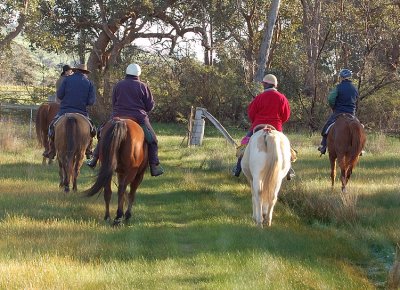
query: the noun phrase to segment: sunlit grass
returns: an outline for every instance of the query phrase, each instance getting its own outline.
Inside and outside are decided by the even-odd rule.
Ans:
[[[349,185],[349,193],[354,195],[357,218],[350,223],[338,223],[336,217],[326,220],[298,211],[305,203],[304,196],[312,200],[326,196],[340,202],[340,184],[331,191],[328,156],[319,157],[315,148],[321,138],[317,135],[288,134],[294,146],[299,152],[298,161],[293,164],[297,177],[291,182],[284,181],[271,228],[262,230],[253,225],[250,189],[244,177],[236,178],[230,175],[231,168],[236,161],[234,148],[212,129],[206,131],[203,146],[188,148],[185,139],[185,126],[156,124],[155,129],[159,133],[160,159],[167,172],[163,176],[155,178],[146,173],[144,180],[139,188],[131,222],[119,228],[114,228],[104,221],[104,203],[102,195],[86,198],[81,192],[92,184],[96,172],[84,167],[78,180],[78,192],[65,194],[58,187],[58,169],[56,164],[41,166],[41,150],[33,139],[23,138],[23,148],[2,150],[0,154],[0,215],[0,289],[248,289],[371,289],[385,287],[389,270],[394,261],[394,247],[400,240],[400,187],[399,180],[400,172],[399,139],[379,137],[377,148],[384,145],[385,151],[367,152],[356,168]],[[111,205],[111,214],[115,215],[116,207],[115,184]],[[237,141],[245,132],[231,130]],[[287,199],[298,204],[291,206]]]

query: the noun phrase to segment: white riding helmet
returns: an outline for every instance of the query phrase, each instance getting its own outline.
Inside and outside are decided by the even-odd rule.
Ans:
[[[140,76],[141,72],[141,67],[137,64],[129,64],[126,70],[126,73],[127,75]]]
[[[278,81],[277,83],[277,79],[275,75],[271,74],[266,74],[268,75],[265,75],[262,81],[263,82],[265,83],[274,85],[276,88]]]

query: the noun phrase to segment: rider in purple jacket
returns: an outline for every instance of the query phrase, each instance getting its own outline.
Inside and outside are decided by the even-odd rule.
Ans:
[[[117,83],[114,87],[112,95],[112,105],[113,109],[112,113],[112,117],[131,118],[137,121],[144,131],[147,143],[148,143],[148,153],[151,176],[157,176],[163,174],[164,170],[159,163],[157,138],[149,120],[148,114],[154,107],[155,103],[149,87],[144,83],[140,81],[139,77],[141,73],[141,69],[139,65],[135,64],[131,64],[127,67],[125,78]],[[87,163],[90,167],[95,167],[98,160],[98,147],[96,147],[93,157],[94,158]]]

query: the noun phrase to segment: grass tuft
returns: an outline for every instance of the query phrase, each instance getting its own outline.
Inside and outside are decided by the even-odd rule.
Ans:
[[[316,221],[324,223],[347,224],[355,224],[357,221],[359,216],[357,212],[357,205],[358,197],[357,193],[341,193],[337,194],[328,190],[327,192],[314,192],[305,190],[301,183],[298,183],[297,185],[289,190],[281,197],[282,201],[293,209],[297,214],[308,222],[312,223],[312,222]]]

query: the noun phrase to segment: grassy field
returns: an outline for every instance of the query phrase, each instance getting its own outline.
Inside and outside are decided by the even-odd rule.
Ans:
[[[0,131],[0,257],[0,289],[374,289],[387,287],[388,272],[395,261],[395,248],[400,239],[400,140],[382,135],[369,135],[365,154],[354,172],[348,188],[348,197],[341,196],[339,182],[332,193],[330,185],[328,156],[319,157],[315,149],[320,137],[301,134],[288,134],[293,145],[299,152],[298,160],[293,166],[298,176],[292,181],[284,181],[274,214],[272,228],[264,229],[256,228],[251,218],[251,199],[250,190],[244,177],[237,178],[230,176],[230,170],[235,161],[234,149],[207,123],[203,147],[186,148],[185,126],[158,124],[154,127],[159,134],[161,159],[167,173],[154,179],[148,172],[138,191],[133,221],[116,229],[103,221],[104,207],[103,197],[84,198],[81,192],[92,184],[96,172],[83,167],[78,182],[78,193],[65,194],[58,189],[58,174],[56,165],[41,166],[41,149],[36,146],[36,141],[26,137],[28,129],[3,122]],[[230,129],[230,133],[238,140],[245,133]],[[114,193],[111,210],[114,216],[116,209],[116,197]]]

